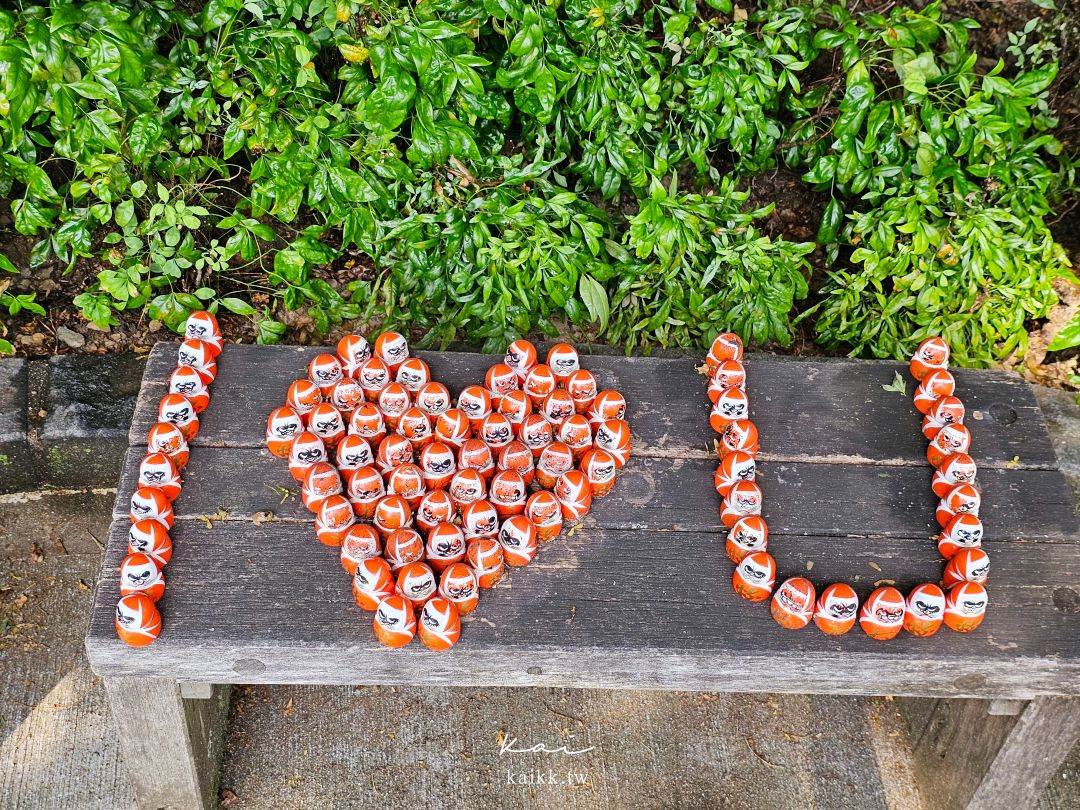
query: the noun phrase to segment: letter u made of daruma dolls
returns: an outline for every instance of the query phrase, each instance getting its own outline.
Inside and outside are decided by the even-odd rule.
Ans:
[[[844,583],[835,583],[826,587],[822,592],[815,607],[814,624],[826,635],[842,635],[851,630],[857,620],[859,604],[858,597],[852,588]]]
[[[373,624],[374,633],[380,644],[392,648],[403,647],[412,641],[416,631],[416,622],[413,607],[405,598],[397,594],[384,598],[376,609]]]
[[[501,578],[505,569],[504,555],[502,547],[494,537],[484,537],[469,541],[467,549],[466,561],[475,573],[479,587],[485,589],[494,587]]]
[[[913,588],[906,601],[904,623],[904,629],[916,637],[930,637],[939,630],[943,622],[946,600],[944,591],[935,583],[922,583]]]
[[[896,637],[903,627],[906,605],[903,595],[894,587],[884,586],[874,590],[864,602],[860,611],[859,624],[863,631],[872,638],[880,640],[888,640]]]
[[[729,425],[735,422],[749,418],[749,399],[747,395],[742,389],[730,388],[720,393],[710,412],[710,424],[716,433],[723,434]]]
[[[142,647],[150,644],[159,636],[162,624],[160,614],[152,599],[141,593],[132,593],[121,598],[117,604],[114,620],[114,624],[118,637],[127,645],[133,647]]]
[[[815,588],[809,580],[801,577],[794,577],[785,581],[776,590],[771,601],[771,612],[775,621],[783,628],[795,630],[805,627],[812,619],[816,597]]]
[[[376,557],[363,560],[358,562],[353,576],[352,587],[354,599],[361,609],[369,611],[375,611],[382,600],[394,594],[396,587],[390,566],[384,559]]]
[[[418,622],[418,635],[425,646],[434,651],[445,651],[454,646],[460,638],[461,626],[458,610],[454,604],[441,597],[434,597],[425,603]]]
[[[962,582],[950,588],[946,596],[946,605],[944,615],[944,622],[952,631],[965,633],[974,631],[983,621],[988,601],[988,595],[984,586],[976,582]]]
[[[450,564],[443,572],[440,578],[439,595],[451,602],[457,607],[460,615],[467,615],[473,611],[479,602],[479,586],[475,572],[470,566],[462,562]]]
[[[966,454],[971,446],[971,433],[965,425],[947,425],[940,430],[930,444],[927,451],[927,459],[931,466],[938,468],[950,456],[956,454]]]
[[[933,370],[947,370],[950,356],[950,350],[948,345],[941,337],[931,337],[924,340],[915,351],[909,364],[909,370],[916,380],[922,382]]]
[[[736,593],[743,598],[753,602],[763,601],[770,596],[775,583],[776,565],[772,556],[766,552],[753,552],[745,557],[735,568],[732,579],[733,587]]]

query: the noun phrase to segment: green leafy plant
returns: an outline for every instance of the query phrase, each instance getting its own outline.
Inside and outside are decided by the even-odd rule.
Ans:
[[[45,315],[45,309],[35,302],[35,293],[10,293],[11,280],[0,277],[0,310],[6,310],[8,316],[14,316],[24,311],[39,315]],[[14,353],[14,348],[10,341],[6,339],[7,332],[4,323],[0,320],[0,355],[9,355]],[[0,253],[0,271],[15,274],[19,272],[13,263],[4,255]]]

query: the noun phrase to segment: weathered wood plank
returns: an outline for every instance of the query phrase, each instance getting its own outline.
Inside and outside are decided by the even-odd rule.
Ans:
[[[126,766],[140,808],[210,809],[217,806],[217,785],[228,705],[229,686],[217,686],[209,700],[184,700],[175,680],[169,678],[107,677],[105,683]]]
[[[185,521],[175,533],[176,552],[165,573],[169,583],[161,605],[165,631],[153,646],[131,651],[116,640],[111,621],[125,525],[113,526],[87,641],[91,664],[101,674],[158,674],[214,682],[373,683],[547,685],[1023,698],[1038,694],[1080,694],[1080,555],[1062,544],[991,543],[991,609],[983,628],[967,637],[944,631],[927,640],[903,635],[890,643],[875,642],[858,631],[832,639],[812,629],[797,633],[778,631],[766,606],[746,604],[733,593],[719,535],[586,529],[543,548],[537,560],[484,597],[453,653],[432,656],[416,644],[397,652],[380,649],[371,635],[370,616],[356,608],[335,554],[295,525],[220,523],[211,528]],[[864,597],[879,579],[893,579],[902,588],[940,575],[940,564],[929,555],[913,554],[908,542],[882,538],[871,540],[775,537],[771,545],[783,577],[805,572],[810,560],[816,584],[847,579]]]
[[[1074,698],[1040,697],[1025,704],[1019,713],[1012,715],[996,714],[991,711],[993,700],[936,700],[927,718],[925,708],[913,700],[900,703],[903,710],[917,716],[912,742],[913,757],[924,803],[927,807],[948,810],[965,807],[969,810],[1010,810],[1031,805],[1080,737],[1080,702]]]
[[[772,531],[781,534],[917,537],[922,543],[940,530],[932,515],[937,502],[929,487],[932,471],[927,467],[763,462],[759,479],[766,495],[764,515]],[[719,498],[712,485],[715,460],[634,457],[622,471],[614,492],[596,501],[585,525],[617,529],[645,528],[681,531],[720,531]],[[184,490],[174,505],[181,520],[212,514],[224,508],[232,520],[247,521],[258,512],[272,512],[280,519],[310,522],[311,516],[297,496],[283,500],[282,486],[299,493],[285,463],[263,449],[194,447],[187,468],[183,471]],[[988,542],[1005,539],[1080,541],[1080,528],[1070,492],[1062,476],[1055,471],[993,468],[980,471]],[[125,517],[143,449],[130,449],[119,486],[115,517]]]
[[[919,432],[919,418],[908,397],[882,390],[898,369],[906,376],[906,369],[897,363],[841,360],[800,360],[753,354],[747,364],[752,414],[761,432],[767,459],[924,465],[925,440]],[[614,386],[626,395],[639,456],[708,457],[714,436],[707,423],[706,379],[695,371],[696,360],[594,355],[583,362],[605,387]],[[321,350],[316,347],[273,347],[227,345],[221,359],[219,377],[212,390],[213,406],[205,413],[197,442],[206,446],[255,447],[262,445],[266,414],[283,401],[290,380],[304,376],[307,361]],[[1031,388],[1011,373],[956,369],[959,390],[969,410],[977,461],[986,468],[1014,462],[1024,468],[1055,468],[1057,462]],[[175,344],[158,344],[148,359],[144,385],[131,430],[132,445],[142,444],[151,424],[168,375],[175,363]],[[495,356],[463,353],[418,352],[431,366],[433,374],[456,393],[467,384],[481,383],[487,367],[500,359]]]

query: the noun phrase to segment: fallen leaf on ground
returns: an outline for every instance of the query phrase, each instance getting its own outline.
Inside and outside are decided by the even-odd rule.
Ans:
[[[902,395],[906,395],[907,386],[906,382],[899,372],[895,372],[892,384],[886,384],[881,386],[883,390],[887,391],[896,392]]]
[[[44,560],[44,555],[41,549],[36,542],[33,542],[30,549],[30,556],[33,561],[39,563]]]
[[[283,717],[289,717],[291,714],[293,706],[293,699],[294,698],[290,697],[285,708],[283,712]]]
[[[253,514],[252,519],[252,523],[258,527],[264,523],[271,522],[274,520],[274,513],[270,511],[261,511]]]
[[[882,571],[881,567],[875,562],[870,562],[869,561],[868,566],[874,570],[879,572]]]
[[[28,595],[22,594],[13,601],[13,605],[16,610],[21,609],[28,601]]]

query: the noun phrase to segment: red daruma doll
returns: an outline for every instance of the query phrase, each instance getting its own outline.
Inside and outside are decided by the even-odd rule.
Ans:
[[[174,512],[170,502],[161,490],[149,487],[140,487],[131,495],[129,516],[132,524],[145,519],[151,519],[160,523],[167,529],[172,527],[174,522]]]
[[[389,331],[381,334],[376,338],[374,349],[375,356],[384,362],[392,374],[396,373],[399,368],[408,358],[410,354],[408,343],[404,336],[397,332]]]
[[[418,624],[418,633],[421,640],[429,649],[436,651],[446,651],[456,644],[460,636],[461,626],[458,611],[454,604],[441,597],[435,597],[426,602],[421,612]]]
[[[525,515],[536,526],[540,542],[549,542],[559,535],[563,525],[562,511],[559,502],[551,492],[546,490],[541,490],[531,494],[526,503]]]
[[[616,479],[616,471],[617,465],[614,457],[606,451],[601,449],[593,449],[586,452],[582,457],[580,463],[580,469],[585,475],[590,485],[593,497],[601,497],[609,493],[614,486]]]
[[[959,424],[945,425],[936,435],[927,450],[927,458],[932,467],[938,468],[950,456],[956,454],[966,454],[971,446],[971,435],[969,430],[965,425]]]
[[[749,554],[737,565],[733,574],[733,587],[737,594],[743,598],[753,602],[763,601],[771,595],[775,581],[776,567],[774,559],[766,552],[754,552]]]
[[[293,408],[286,406],[277,408],[271,412],[268,418],[265,436],[267,448],[273,456],[283,459],[287,459],[296,437],[304,431],[302,417]]]
[[[183,395],[191,402],[196,414],[202,413],[210,403],[210,397],[208,389],[201,376],[195,369],[185,366],[179,366],[171,373],[169,381],[169,393]]]
[[[385,485],[382,477],[373,466],[359,468],[353,472],[348,485],[348,497],[355,513],[358,517],[370,519],[374,516],[378,503],[385,495]]]
[[[308,414],[322,401],[322,396],[317,385],[309,380],[297,380],[291,383],[286,395],[286,405],[296,411],[306,426]]]
[[[425,532],[429,532],[441,523],[452,523],[456,509],[450,495],[444,490],[431,490],[422,498],[415,512],[415,521],[418,528]]]
[[[293,478],[302,483],[313,464],[329,461],[325,445],[321,439],[313,433],[305,431],[296,438],[290,451],[289,460],[289,471]]]
[[[814,622],[820,630],[828,635],[841,635],[847,633],[854,625],[857,619],[859,603],[858,598],[853,589],[845,583],[835,583],[825,588],[817,602],[814,615]]]
[[[946,605],[944,615],[944,623],[953,631],[965,633],[974,631],[983,621],[988,601],[988,593],[981,583],[973,582],[962,582],[949,589],[946,599]]]
[[[950,355],[950,349],[947,343],[940,337],[931,337],[926,339],[919,345],[910,362],[909,368],[913,376],[921,382],[933,371],[947,369]]]
[[[429,532],[426,547],[426,561],[436,573],[442,573],[452,564],[461,562],[466,556],[466,541],[464,533],[461,528],[454,524],[448,522],[439,524]]]
[[[136,593],[145,595],[154,602],[158,601],[164,593],[165,587],[165,580],[157,563],[145,554],[137,553],[126,556],[120,567],[120,591],[123,596]]]
[[[451,602],[457,607],[459,614],[463,616],[473,612],[479,600],[479,587],[475,573],[469,566],[463,563],[455,563],[446,568],[440,578],[439,595]]]
[[[573,469],[573,455],[569,447],[561,442],[553,442],[542,450],[537,461],[536,472],[536,479],[543,488],[552,489],[561,475]]]
[[[335,355],[323,353],[314,357],[308,366],[309,378],[319,389],[321,394],[324,399],[329,397],[335,384],[344,378],[344,374],[341,365]]]
[[[162,453],[149,453],[142,460],[139,467],[137,483],[139,487],[154,487],[160,489],[169,501],[173,501],[181,493],[181,482],[175,467],[169,457]]]
[[[171,558],[173,550],[171,540],[165,527],[156,520],[146,519],[132,524],[129,530],[128,543],[128,554],[143,554],[149,557],[160,567],[168,563]]]
[[[351,505],[342,495],[332,495],[322,501],[315,523],[318,540],[325,545],[336,547],[341,546],[345,532],[357,521]]]
[[[787,580],[776,589],[771,604],[771,610],[774,620],[783,628],[796,630],[805,627],[810,621],[813,614],[816,595],[813,584],[806,578],[796,577]]]
[[[379,536],[371,526],[366,524],[355,523],[344,533],[340,553],[340,560],[343,568],[351,576],[355,574],[358,565],[365,560],[371,559],[381,556],[381,547]]]
[[[740,518],[731,528],[726,539],[725,549],[728,557],[737,564],[748,554],[766,550],[768,543],[768,528],[763,518],[759,515],[751,515]]]
[[[361,335],[346,335],[337,343],[337,357],[342,366],[343,372],[349,378],[355,379],[361,364],[371,357],[372,352],[367,340]]]
[[[520,567],[528,564],[535,557],[537,550],[537,530],[530,520],[522,515],[515,515],[504,521],[499,532],[498,539],[503,550],[504,562],[511,567]]]
[[[886,586],[875,589],[863,604],[860,612],[859,623],[864,632],[873,639],[888,640],[896,637],[902,628],[904,620],[906,605],[904,597],[896,588]]]
[[[747,395],[742,389],[730,388],[722,391],[719,395],[710,412],[710,424],[716,433],[723,434],[727,427],[732,423],[749,418],[749,399]]]
[[[737,334],[730,332],[718,334],[712,343],[706,361],[706,365],[710,373],[724,360],[731,360],[742,361],[744,350],[742,341]]]
[[[150,430],[148,434],[147,449],[148,453],[163,453],[169,457],[178,471],[183,470],[189,459],[189,447],[186,440],[178,428],[171,424],[158,421]]]
[[[333,449],[346,433],[346,426],[343,418],[339,411],[331,404],[326,402],[318,404],[309,414],[308,421],[309,430],[321,439],[327,449]]]
[[[504,359],[506,365],[513,369],[519,380],[524,380],[530,370],[537,365],[538,361],[537,351],[535,347],[529,340],[515,340],[508,346]]]
[[[133,647],[145,646],[157,639],[161,629],[161,617],[153,601],[142,593],[134,593],[122,597],[117,604],[114,624],[118,637],[127,645]]]
[[[505,565],[502,547],[494,537],[484,537],[468,542],[466,561],[469,567],[475,572],[479,587],[485,589],[494,587],[503,575]]]
[[[731,489],[728,495],[723,499],[720,512],[720,518],[724,525],[730,528],[741,518],[760,514],[763,498],[762,490],[755,482],[747,481],[738,481]]]
[[[395,585],[389,564],[384,559],[376,557],[363,560],[358,562],[354,573],[352,587],[355,601],[361,609],[372,611],[376,610],[380,602],[395,593]]]
[[[931,636],[938,631],[943,622],[946,601],[944,592],[938,585],[931,583],[923,583],[912,589],[906,602],[905,615],[903,625],[908,632],[917,637],[926,637]]]
[[[415,616],[412,605],[402,596],[395,594],[384,598],[376,610],[373,622],[373,628],[377,639],[382,645],[393,648],[402,647],[411,642],[416,631],[416,625]]]
[[[437,593],[437,582],[433,571],[427,564],[417,561],[404,566],[397,572],[397,588],[399,593],[415,607],[418,608]]]
[[[186,441],[190,442],[199,432],[199,419],[190,401],[181,394],[168,394],[159,401],[158,421],[171,424],[178,428]]]
[[[591,508],[592,496],[590,485],[584,474],[579,470],[569,470],[558,478],[554,489],[554,493],[560,505],[564,520],[581,521]]]
[[[571,375],[580,369],[580,360],[578,352],[572,345],[565,343],[560,343],[553,346],[548,352],[546,365],[552,370],[558,383],[562,385],[566,385]]]

